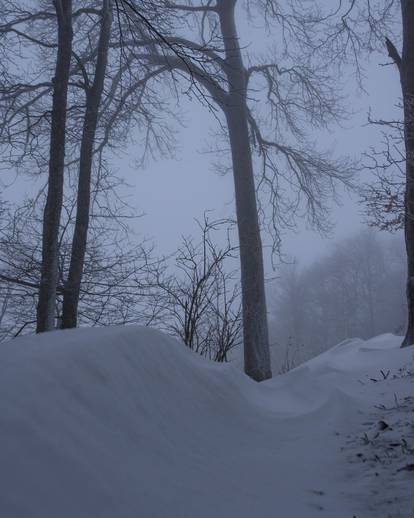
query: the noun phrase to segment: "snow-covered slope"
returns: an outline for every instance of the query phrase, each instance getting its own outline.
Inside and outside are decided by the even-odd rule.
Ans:
[[[395,407],[396,399],[409,405],[414,386],[410,371],[413,367],[413,349],[398,350],[399,339],[388,334],[366,342],[355,340],[343,344],[285,375],[257,385],[232,366],[214,364],[200,358],[169,337],[148,328],[125,327],[61,331],[19,339],[0,346],[0,516],[7,518],[229,518],[254,517],[309,518],[325,515],[330,518],[384,516],[375,509],[384,495],[376,495],[376,479],[387,481],[390,469],[375,475],[371,461],[358,456],[360,448],[372,447],[377,436],[365,443],[361,440],[366,430],[372,434],[380,416]],[[413,474],[402,469],[405,459],[397,456],[393,470],[394,494],[413,484]],[[411,508],[408,500],[396,510],[401,513]]]

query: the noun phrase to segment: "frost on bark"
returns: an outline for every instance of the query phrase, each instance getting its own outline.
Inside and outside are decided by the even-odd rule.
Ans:
[[[57,0],[54,2],[57,16],[58,44],[55,74],[53,81],[53,98],[51,120],[50,153],[49,164],[47,198],[44,213],[43,226],[41,274],[37,312],[37,332],[43,332],[55,328],[55,312],[56,290],[58,278],[58,244],[59,228],[63,197],[65,146],[65,136],[67,109],[67,99],[71,60],[73,31],[72,26],[72,0]]]

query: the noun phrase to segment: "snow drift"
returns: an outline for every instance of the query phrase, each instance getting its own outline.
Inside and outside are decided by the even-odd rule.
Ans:
[[[357,481],[353,480],[353,470],[341,448],[344,436],[356,427],[378,399],[386,400],[369,380],[383,369],[398,369],[412,360],[412,349],[398,350],[398,338],[388,334],[367,342],[355,340],[341,345],[287,374],[258,385],[232,366],[211,363],[192,353],[175,340],[148,328],[120,327],[61,331],[22,338],[0,345],[0,516],[10,518],[212,518],[253,517],[310,518],[321,515],[351,518],[360,504],[354,497]]]

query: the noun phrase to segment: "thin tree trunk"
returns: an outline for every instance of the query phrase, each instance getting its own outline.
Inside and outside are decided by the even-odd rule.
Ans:
[[[407,257],[407,300],[408,314],[407,331],[402,346],[404,347],[414,344],[414,0],[401,0],[403,27],[403,49],[400,68],[404,108],[404,126],[406,157],[406,180],[405,203],[405,238]]]
[[[78,183],[76,220],[72,243],[70,267],[64,290],[62,317],[62,328],[71,328],[76,327],[80,288],[83,273],[90,215],[91,183],[91,175],[93,159],[93,154],[99,110],[104,86],[112,21],[112,0],[103,0],[101,27],[98,45],[98,50],[94,80],[91,88],[87,87],[85,112],[80,154],[79,176]]]
[[[271,372],[263,265],[262,247],[258,217],[251,149],[248,127],[248,118],[246,94],[246,78],[235,23],[235,0],[222,0],[218,3],[221,28],[226,54],[226,70],[230,87],[227,104],[224,108],[227,120],[232,155],[237,218],[240,247],[244,351],[244,367],[246,374],[259,382],[271,377]]]
[[[51,128],[49,168],[47,197],[43,220],[41,276],[37,312],[37,333],[52,330],[55,326],[54,316],[55,312],[56,290],[58,278],[58,243],[59,229],[63,197],[66,117],[67,113],[67,99],[72,47],[72,0],[55,0],[58,28],[58,47],[54,81]]]

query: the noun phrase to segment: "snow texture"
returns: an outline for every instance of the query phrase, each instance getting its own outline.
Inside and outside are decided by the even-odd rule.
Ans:
[[[0,516],[7,518],[214,518],[272,517],[291,518],[356,518],[414,516],[412,489],[414,481],[413,348],[398,349],[400,338],[387,334],[368,341],[349,340],[290,372],[258,385],[233,366],[214,364],[195,355],[175,340],[148,328],[122,327],[61,331],[17,339],[0,346]]]

